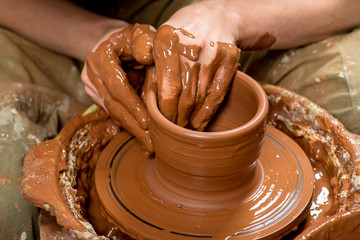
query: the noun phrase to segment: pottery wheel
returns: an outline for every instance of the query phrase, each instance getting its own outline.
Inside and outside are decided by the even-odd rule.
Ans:
[[[245,201],[231,208],[217,211],[195,211],[182,208],[181,204],[170,203],[157,196],[148,184],[146,179],[153,160],[148,158],[140,145],[133,136],[125,132],[120,133],[105,149],[100,157],[96,167],[95,178],[95,183],[98,196],[104,208],[117,226],[127,234],[136,239],[237,239],[272,239],[283,235],[295,228],[307,214],[313,192],[314,185],[312,168],[307,157],[300,147],[291,139],[283,133],[268,124],[261,155],[258,160],[257,170],[262,172],[261,183],[255,193]]]

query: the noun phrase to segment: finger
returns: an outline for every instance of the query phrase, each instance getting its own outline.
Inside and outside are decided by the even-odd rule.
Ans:
[[[100,99],[101,99],[98,93],[95,88],[95,87],[91,82],[88,77],[87,72],[87,68],[86,64],[85,64],[81,73],[81,80],[83,81],[84,85],[85,92],[97,103],[97,100]],[[99,102],[98,105],[100,105]]]
[[[222,58],[219,55],[222,53],[220,52],[217,46],[211,45],[211,47],[205,47],[205,51],[200,57],[199,62],[208,62],[200,67],[196,96],[194,109],[192,113],[191,118],[192,118],[197,115],[197,114],[205,100],[206,96],[215,72],[219,67],[221,63],[220,59]]]
[[[131,45],[134,59],[140,64],[149,65],[153,63],[153,59],[152,52],[153,42],[155,35],[155,31],[150,25],[144,24],[135,24],[132,30],[132,38]]]
[[[177,113],[178,97],[181,89],[179,60],[178,56],[173,56],[175,57],[168,58],[167,61],[158,61],[157,67],[156,70],[156,78],[158,85],[158,98],[159,108],[163,115],[172,122],[176,122]]]
[[[228,91],[231,82],[236,72],[240,55],[240,51],[235,44],[218,43],[221,53],[218,58],[221,64],[215,73],[211,84],[204,102],[199,110],[192,120],[191,124],[193,128],[198,130],[203,131],[208,123],[214,115],[216,111],[224,99],[226,94]]]
[[[130,61],[134,59],[132,56],[131,37],[131,33],[134,25],[130,25],[118,32],[113,33],[104,43],[105,43],[111,47],[108,49],[114,52],[116,56],[119,56],[124,60]],[[96,51],[98,52],[99,51],[99,47],[98,47]],[[100,50],[101,52],[103,49]]]
[[[122,104],[128,111],[136,119],[138,123],[142,128],[147,129],[148,127],[148,117],[146,109],[144,104],[138,95],[129,82],[126,74],[121,67],[121,63],[118,57],[115,53],[114,47],[105,42],[105,43],[100,45],[95,54],[90,53],[88,58],[88,62],[94,70],[98,72],[98,76],[100,77],[107,89],[112,98]]]
[[[115,101],[110,98],[106,98],[105,101],[105,105],[108,110],[110,114],[110,115],[117,125],[119,125],[126,129],[128,132],[135,136],[137,140],[141,143],[145,150],[151,155],[153,152],[152,144],[151,143],[150,136],[148,131],[141,128],[137,123],[137,122],[131,114],[119,103]]]
[[[187,60],[183,59],[181,62],[181,77],[182,89],[179,97],[178,110],[178,114],[176,124],[182,127],[186,127],[189,121],[189,117],[195,103],[195,97],[197,84],[197,80],[200,68],[200,64],[191,62]]]
[[[122,104],[113,100],[109,94],[107,89],[103,83],[95,73],[91,65],[93,61],[91,61],[93,56],[89,55],[88,59],[91,60],[86,62],[88,75],[90,80],[94,85],[104,102],[104,107],[115,122],[119,125],[123,127],[137,138],[141,142],[144,147],[150,154],[153,152],[151,143],[148,131],[141,128],[138,124],[136,120],[127,110]]]
[[[193,118],[199,111],[205,100],[208,89],[211,84],[212,79],[216,68],[217,67],[213,60],[210,64],[203,66],[200,67],[197,84],[196,96],[195,101],[193,112],[191,114],[191,118]]]
[[[154,47],[153,54],[155,65],[155,71],[156,81],[158,85],[158,98],[159,108],[163,115],[172,122],[176,121],[177,114],[178,98],[181,89],[180,72],[180,67],[178,51],[177,47],[178,39],[177,35],[173,31],[168,25],[160,27],[154,40]]]
[[[92,82],[90,81],[88,76],[87,73],[87,65],[85,64],[82,71],[81,76],[82,81],[83,81],[85,86],[85,90],[90,97],[97,103],[99,101],[98,105],[99,104],[104,102],[103,101],[100,96]]]
[[[188,59],[192,61],[196,61],[198,60],[201,49],[201,47],[196,45],[189,45],[179,44],[180,53]],[[183,31],[185,31],[184,29]]]
[[[95,91],[87,86],[85,86],[85,91],[95,103],[101,107],[107,112],[107,109],[105,107],[103,99],[102,99],[97,91]]]
[[[146,106],[146,98],[148,91],[153,83],[155,82],[155,75],[154,66],[152,65],[146,68],[145,80],[144,83],[141,88],[141,97],[145,104]]]
[[[97,74],[93,69],[91,65],[93,61],[87,61],[84,67],[83,72],[86,71],[86,75],[87,77],[82,78],[84,79],[88,79],[90,83],[85,86],[85,89],[89,96],[107,112],[109,111],[105,108],[104,100],[108,94],[109,95],[103,83],[99,78]],[[88,60],[92,58],[94,56],[91,54],[88,56]],[[87,86],[91,86],[89,85],[94,86],[91,88]]]

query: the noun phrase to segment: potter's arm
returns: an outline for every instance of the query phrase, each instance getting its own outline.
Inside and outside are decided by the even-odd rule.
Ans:
[[[66,0],[0,0],[0,25],[14,31],[40,45],[47,48],[78,59],[83,61],[91,49],[106,32],[113,28],[121,28],[127,25],[125,22],[104,17],[90,12],[84,9],[70,1]]]
[[[222,2],[227,12],[236,31],[236,38],[239,44],[240,48],[246,48],[254,46],[258,48],[266,47],[266,45],[259,44],[261,37],[268,33],[273,36],[276,40],[271,47],[273,49],[283,49],[296,47],[324,39],[334,34],[346,31],[360,25],[360,1],[356,0],[321,0],[317,1],[309,0],[298,1],[288,0],[273,1],[255,0],[251,1],[241,0],[226,0]],[[203,0],[209,4],[213,4],[214,0]],[[271,43],[271,39],[268,39],[267,43]]]

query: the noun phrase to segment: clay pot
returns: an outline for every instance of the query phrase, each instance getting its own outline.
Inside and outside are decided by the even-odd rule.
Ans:
[[[359,136],[350,133],[335,119],[327,112],[303,97],[296,94],[272,85],[264,85],[270,104],[270,108],[267,121],[295,140],[312,160],[311,163],[316,172],[314,200],[323,195],[322,190],[326,187],[332,194],[315,216],[310,210],[305,220],[299,227],[297,232],[292,234],[288,239],[322,239],[327,238],[358,239],[360,235],[358,226],[360,213],[359,208],[359,193],[358,174],[360,154]],[[51,229],[45,226],[44,221],[40,221],[41,228],[44,236],[50,239],[59,239],[58,234],[66,234],[65,238],[75,237],[81,239],[100,239],[93,229],[88,221],[77,206],[77,195],[83,199],[90,199],[94,190],[93,168],[99,163],[100,152],[114,142],[118,135],[128,135],[116,127],[103,110],[94,105],[79,114],[65,126],[56,138],[42,143],[31,149],[26,155],[23,174],[22,191],[25,199],[37,206],[51,212],[51,216],[56,216],[51,221]],[[68,167],[75,155],[79,159],[76,163],[78,171],[69,171]],[[89,220],[94,225],[99,222],[104,225],[111,226],[107,221],[110,216],[104,215],[105,219]],[[211,226],[229,227],[229,222],[222,218]],[[216,130],[215,126],[221,125],[212,122],[208,134],[218,134],[221,129]],[[97,214],[103,214],[103,209],[97,205],[87,208]],[[181,187],[188,193],[191,189],[181,181],[175,183]],[[150,208],[152,216],[156,217],[159,213],[154,209]],[[205,193],[202,186],[198,187],[193,191]],[[133,143],[134,151],[141,151],[141,147]],[[176,172],[180,173],[184,172],[183,167],[176,167]],[[171,180],[173,176],[165,170],[165,174]],[[200,174],[191,172],[189,175],[193,178]],[[234,117],[230,117],[223,121],[232,122]],[[156,169],[163,174],[155,165],[147,170]],[[217,189],[210,189],[213,197]],[[175,218],[167,218],[166,222],[171,222]],[[201,138],[196,138],[197,144],[201,143]],[[166,208],[169,204],[158,203]],[[195,206],[187,203],[189,209]],[[263,149],[266,149],[266,136]],[[165,186],[171,183],[166,179]],[[194,215],[186,219],[191,221]],[[214,209],[212,204],[207,209]],[[59,225],[57,231],[53,226]],[[76,185],[77,191],[71,188]],[[249,211],[245,211],[245,215],[249,215]],[[206,215],[202,211],[199,216]],[[171,160],[165,158],[166,163]],[[210,181],[212,177],[205,177]],[[131,198],[129,203],[135,202]],[[215,182],[220,181],[218,176]],[[112,233],[113,227],[108,232]],[[84,194],[80,195],[80,189]],[[261,166],[261,155],[259,163]],[[140,201],[141,206],[145,205]],[[150,184],[154,184],[151,179]],[[206,221],[205,226],[209,226]]]
[[[265,92],[257,82],[245,74],[238,72],[235,78],[225,103],[204,132],[197,131],[183,128],[167,120],[160,112],[157,105],[156,88],[152,87],[148,95],[147,104],[151,120],[150,125],[150,134],[155,152],[155,160],[152,165],[152,169],[148,173],[148,182],[154,192],[169,202],[181,204],[183,208],[211,211],[231,207],[249,198],[257,189],[263,174],[256,170],[257,160],[260,154],[264,138],[268,108],[268,102]]]

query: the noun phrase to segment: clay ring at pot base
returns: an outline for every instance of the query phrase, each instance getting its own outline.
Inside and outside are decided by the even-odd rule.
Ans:
[[[356,169],[359,169],[360,143],[359,136],[349,133],[342,124],[328,113],[305,98],[289,91],[272,85],[264,85],[270,104],[270,110],[268,116],[268,122],[296,140],[310,159],[314,169],[315,181],[315,190],[313,204],[306,218],[296,231],[292,233],[288,239],[315,239],[342,238],[355,239],[360,238],[359,220],[360,216],[358,184],[359,174]],[[104,239],[108,238],[96,233],[90,224],[86,209],[96,208],[100,212],[102,211],[96,203],[84,201],[93,193],[92,188],[94,181],[92,170],[96,164],[100,153],[120,130],[111,120],[102,109],[94,105],[79,114],[65,126],[56,138],[39,144],[33,148],[27,153],[24,164],[22,190],[25,199],[37,206],[51,212],[56,218],[52,217],[53,225],[59,224],[58,229],[46,226],[40,222],[40,227],[42,234],[47,239],[59,239],[60,229],[65,238],[94,239]],[[321,206],[317,200],[326,193],[324,189],[328,191],[327,200]],[[70,170],[71,163],[76,168],[76,172]]]

